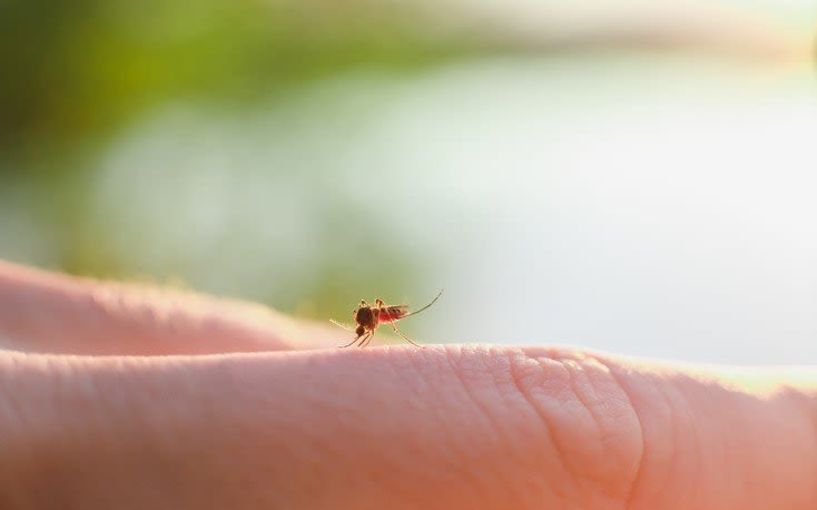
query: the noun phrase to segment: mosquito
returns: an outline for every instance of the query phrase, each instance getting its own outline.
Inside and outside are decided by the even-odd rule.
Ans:
[[[339,347],[345,348],[357,343],[358,347],[365,347],[372,339],[378,326],[383,323],[389,324],[400,337],[411,344],[422,348],[422,346],[413,341],[401,332],[396,326],[396,322],[410,316],[418,314],[432,306],[444,292],[440,290],[436,297],[426,305],[415,311],[409,312],[409,305],[387,305],[380,299],[376,299],[373,306],[362,300],[352,313],[357,327],[353,328],[330,318],[330,322],[350,332],[355,333],[356,337],[350,342]]]

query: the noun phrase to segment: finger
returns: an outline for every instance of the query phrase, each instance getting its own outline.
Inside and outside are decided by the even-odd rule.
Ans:
[[[565,350],[482,347],[415,348],[404,347],[199,357],[129,358],[5,357],[1,368],[3,401],[0,428],[6,446],[0,477],[0,506],[12,509],[15,502],[46,506],[69,501],[78,506],[152,508],[527,509],[555,508],[612,509],[810,509],[817,507],[817,386],[813,379],[795,384],[771,373],[728,374],[723,371],[659,365]],[[24,470],[12,469],[22,458]]]
[[[0,347],[36,352],[87,354],[196,354],[234,352],[250,352],[323,346],[337,338],[337,334],[326,327],[292,319],[262,306],[233,300],[219,299],[182,291],[143,286],[100,282],[41,271],[0,261]]]

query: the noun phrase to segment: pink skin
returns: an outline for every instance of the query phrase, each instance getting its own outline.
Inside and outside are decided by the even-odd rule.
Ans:
[[[481,346],[375,347],[363,350],[302,350],[302,346],[334,345],[335,332],[244,304],[79,280],[0,263],[0,336],[13,351],[0,351],[0,509],[77,508],[535,509],[550,508],[616,509],[817,509],[817,372],[813,369],[741,369],[656,363],[570,349]]]

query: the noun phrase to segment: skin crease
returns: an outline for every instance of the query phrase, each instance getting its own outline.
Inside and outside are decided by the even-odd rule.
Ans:
[[[817,509],[817,369],[742,369],[652,362],[566,348],[499,347],[490,345],[373,347],[365,349],[310,349],[338,339],[334,332],[241,304],[201,297],[142,290],[55,275],[0,263],[0,334],[9,350],[0,351],[0,508],[272,508],[699,509]],[[104,288],[116,306],[88,298]]]

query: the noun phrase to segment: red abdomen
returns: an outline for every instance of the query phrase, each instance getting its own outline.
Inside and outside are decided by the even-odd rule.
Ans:
[[[398,320],[405,315],[405,311],[400,309],[392,308],[387,308],[382,310],[379,317],[379,321],[385,323],[392,322]]]

